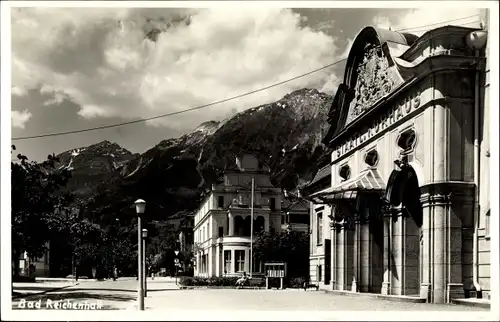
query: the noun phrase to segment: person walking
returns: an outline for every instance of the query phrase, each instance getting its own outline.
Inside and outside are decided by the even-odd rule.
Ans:
[[[248,276],[247,278],[246,272],[243,272],[243,273],[242,277],[237,280],[236,283],[237,289],[238,289],[244,286],[247,281],[248,281]]]

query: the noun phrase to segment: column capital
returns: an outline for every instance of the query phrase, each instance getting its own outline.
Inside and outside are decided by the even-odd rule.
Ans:
[[[435,194],[425,193],[421,195],[420,200],[422,207],[436,206],[440,206],[447,205],[451,203],[451,198],[452,194],[451,193],[445,194]]]
[[[448,182],[431,183],[420,187],[422,192],[421,199],[422,205],[426,204],[436,202],[440,203],[453,201],[454,202],[459,202],[462,204],[473,203],[474,199],[475,188],[475,184],[470,182],[458,181],[450,181]],[[442,196],[447,196],[447,199]]]

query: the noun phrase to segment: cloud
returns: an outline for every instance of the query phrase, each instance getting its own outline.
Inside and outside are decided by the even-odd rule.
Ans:
[[[375,26],[388,29],[389,27],[393,30],[400,30],[420,36],[429,30],[448,25],[458,25],[466,27],[479,27],[481,9],[469,7],[455,7],[443,6],[439,8],[434,7],[418,9],[411,9],[406,14],[390,15],[386,15],[382,14],[375,16],[372,22]]]
[[[32,114],[26,110],[22,111],[11,111],[11,116],[12,126],[15,127],[23,129],[25,128],[25,124],[29,121],[32,116]]]
[[[143,118],[183,110],[254,90],[288,79],[333,62],[339,58],[334,38],[320,31],[304,26],[303,18],[290,10],[277,8],[242,8],[229,7],[209,9],[160,9],[44,8],[16,8],[12,12],[13,93],[20,95],[31,89],[41,89],[45,93],[52,93],[53,98],[46,101],[45,105],[60,103],[64,98],[80,105],[79,115],[87,119],[94,118],[122,117],[128,119]],[[229,113],[273,101],[294,90],[306,87],[327,88],[336,79],[331,70],[327,69],[283,85],[236,100],[189,113],[147,122],[155,126],[167,125],[179,129],[190,129],[207,120],[225,118]]]

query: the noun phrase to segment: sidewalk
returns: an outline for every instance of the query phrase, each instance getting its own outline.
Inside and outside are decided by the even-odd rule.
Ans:
[[[79,284],[79,282],[73,282],[71,280],[67,281],[42,282],[28,283],[12,283],[12,299],[18,298],[35,295],[39,295],[58,290],[64,289]]]

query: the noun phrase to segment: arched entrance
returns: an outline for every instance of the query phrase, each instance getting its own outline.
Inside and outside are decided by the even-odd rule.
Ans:
[[[391,229],[390,238],[385,239],[389,244],[389,264],[387,268],[390,270],[390,276],[391,294],[400,295],[418,295],[420,290],[421,236],[421,229],[423,221],[423,212],[420,200],[421,193],[417,176],[415,170],[409,165],[405,163],[399,163],[400,169],[392,171],[385,194],[385,199],[389,204],[391,212]]]

